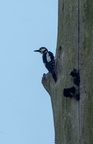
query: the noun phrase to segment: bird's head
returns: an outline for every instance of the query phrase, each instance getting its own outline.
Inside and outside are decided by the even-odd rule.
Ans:
[[[48,51],[47,48],[43,47],[42,47],[40,48],[38,49],[40,50],[34,50],[34,52],[38,52],[42,54],[43,54]]]

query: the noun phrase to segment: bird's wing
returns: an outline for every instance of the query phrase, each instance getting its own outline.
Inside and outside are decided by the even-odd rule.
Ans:
[[[51,60],[54,60],[54,56],[52,52],[48,51],[48,55],[49,54]]]
[[[48,53],[48,57],[47,60],[49,60],[46,66],[46,67],[49,71],[49,72],[53,73],[54,72],[55,62],[53,53],[49,51]]]
[[[49,72],[53,73],[55,65],[55,62],[54,57],[52,52],[49,51],[43,55],[43,61],[45,66],[48,70]]]

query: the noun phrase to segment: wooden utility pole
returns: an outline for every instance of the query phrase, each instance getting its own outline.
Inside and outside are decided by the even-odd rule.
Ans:
[[[44,75],[42,82],[45,88],[49,94],[51,98],[53,113],[54,120],[55,136],[55,143],[58,144],[92,144],[93,142],[93,0],[59,0],[58,9],[58,38],[56,54],[56,67],[57,75],[58,79],[56,84],[51,77],[51,74]],[[75,98],[66,98],[63,94],[64,88],[69,88],[73,86],[75,86],[80,94],[80,100],[76,100]],[[70,74],[70,73],[74,68],[78,70],[79,70],[80,76],[80,83],[79,87],[75,85]]]

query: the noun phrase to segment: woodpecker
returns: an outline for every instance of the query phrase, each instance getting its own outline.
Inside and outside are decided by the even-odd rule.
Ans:
[[[53,53],[49,51],[48,50],[46,47],[42,47],[40,48],[38,49],[40,50],[34,50],[34,52],[38,52],[42,54],[42,56],[43,62],[48,71],[51,73],[53,78],[55,82],[57,81],[57,77],[55,71],[55,62]]]

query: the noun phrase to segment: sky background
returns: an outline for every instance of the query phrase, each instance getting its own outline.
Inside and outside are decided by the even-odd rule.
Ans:
[[[56,45],[57,41],[57,25],[58,17],[57,19],[58,11],[58,0],[41,0],[37,1],[31,0],[0,0],[0,144],[54,144],[54,128],[52,110],[50,97],[43,87],[41,81],[43,73],[48,73],[44,66],[42,62],[42,55],[33,52],[34,50],[44,46],[46,47],[55,54]]]

